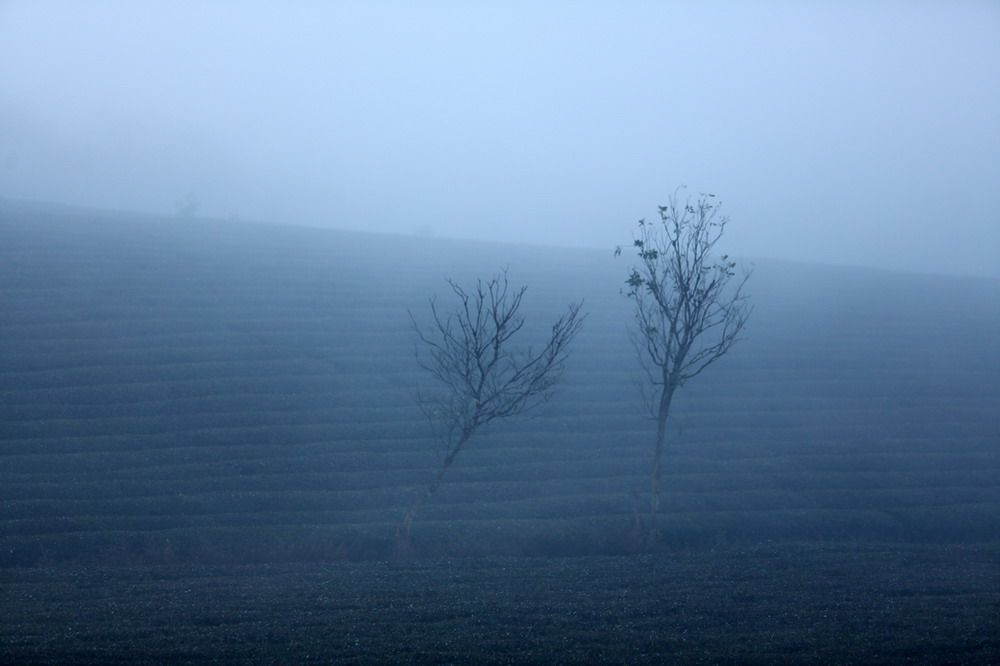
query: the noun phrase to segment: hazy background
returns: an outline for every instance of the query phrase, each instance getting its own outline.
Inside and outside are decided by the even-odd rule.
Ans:
[[[1000,275],[1000,2],[520,3],[401,3],[92,2],[0,2],[0,196],[173,214],[190,194],[200,202],[199,214],[347,228],[611,248],[629,240],[635,219],[650,215],[679,183],[718,193],[733,219],[728,248],[742,254],[942,272]]]

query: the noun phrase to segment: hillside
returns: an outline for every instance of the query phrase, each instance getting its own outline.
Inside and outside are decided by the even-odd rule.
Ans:
[[[433,476],[436,449],[412,396],[422,374],[414,363],[407,309],[420,319],[432,294],[444,294],[444,276],[465,280],[509,265],[512,279],[529,285],[526,305],[532,337],[570,300],[584,298],[589,314],[563,385],[553,400],[532,417],[490,428],[464,453],[414,527],[417,545],[425,555],[539,555],[621,553],[634,507],[629,492],[644,488],[653,431],[634,390],[638,367],[625,333],[629,305],[619,294],[628,262],[607,252],[488,244],[216,221],[155,219],[0,202],[0,565],[187,562],[216,563],[383,557],[409,499]],[[1000,290],[998,281],[759,261],[750,287],[756,308],[744,343],[684,390],[676,406],[663,507],[665,545],[675,547],[775,541],[969,542],[995,540],[1000,531]]]

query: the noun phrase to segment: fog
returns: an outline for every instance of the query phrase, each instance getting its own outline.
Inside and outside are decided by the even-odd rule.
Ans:
[[[445,663],[1000,662],[1000,262],[1000,2],[960,2],[345,2],[0,0],[0,662]],[[652,237],[635,225],[674,195],[722,204],[733,220],[717,249],[753,269],[702,259],[713,232]]]
[[[995,256],[1000,243],[1000,5],[990,2],[547,3],[403,3],[95,2],[0,2],[0,197],[175,215],[189,196],[198,202],[197,214],[350,229],[608,248],[628,240],[635,219],[650,215],[679,184],[719,195],[732,219],[728,248],[742,255],[934,272],[1000,276]]]

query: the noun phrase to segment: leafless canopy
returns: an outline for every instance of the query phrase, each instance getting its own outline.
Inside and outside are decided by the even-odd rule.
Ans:
[[[513,416],[548,399],[564,368],[569,344],[582,326],[581,303],[572,304],[552,325],[550,335],[541,348],[513,349],[509,343],[525,324],[520,309],[527,287],[512,288],[504,271],[486,281],[478,280],[473,291],[467,291],[451,279],[448,284],[457,301],[457,308],[443,315],[435,298],[430,301],[432,322],[428,330],[421,328],[411,314],[411,321],[422,348],[417,350],[418,364],[441,382],[441,391],[421,396],[422,404],[429,417],[442,427],[449,442],[456,442],[479,427],[495,419]]]
[[[712,194],[701,195],[695,203],[679,204],[675,193],[666,206],[659,206],[659,220],[655,222],[639,221],[637,235],[633,242],[639,261],[627,280],[628,296],[636,301],[636,328],[632,330],[632,336],[649,381],[653,386],[672,391],[700,373],[729,350],[739,338],[752,309],[743,290],[751,273],[747,271],[737,278],[736,265],[726,254],[716,258],[713,253],[729,219],[720,215]]]

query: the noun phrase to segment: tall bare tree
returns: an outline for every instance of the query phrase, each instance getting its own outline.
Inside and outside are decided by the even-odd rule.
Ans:
[[[478,280],[473,290],[468,291],[452,280],[447,281],[453,296],[457,299],[456,308],[446,313],[441,312],[434,297],[430,301],[431,321],[425,330],[410,313],[411,322],[419,343],[415,351],[418,364],[436,379],[439,390],[418,395],[422,409],[435,427],[444,449],[441,463],[432,482],[414,501],[397,531],[397,548],[408,549],[414,519],[420,509],[437,490],[444,476],[466,444],[481,427],[495,420],[515,416],[549,399],[565,365],[569,344],[579,331],[585,316],[581,312],[582,303],[574,303],[553,323],[548,337],[540,348],[512,348],[512,340],[525,325],[520,309],[527,287],[512,288],[505,270],[486,281]]]
[[[752,309],[744,292],[751,271],[745,269],[739,277],[736,273],[737,264],[726,255],[715,256],[716,246],[724,233],[728,218],[719,215],[719,205],[712,194],[702,194],[692,203],[689,198],[680,204],[675,191],[665,206],[659,206],[659,219],[652,222],[639,220],[633,244],[638,260],[629,274],[627,295],[635,303],[635,326],[630,333],[648,382],[646,396],[647,407],[658,425],[650,477],[650,504],[648,538],[651,545],[657,537],[657,517],[668,419],[675,392],[730,350],[744,328]]]

